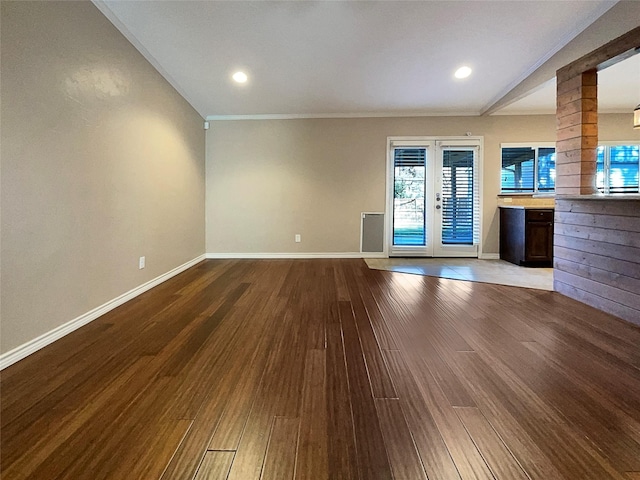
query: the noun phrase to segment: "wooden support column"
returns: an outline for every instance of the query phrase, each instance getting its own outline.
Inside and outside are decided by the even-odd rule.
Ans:
[[[557,115],[556,172],[556,195],[579,195],[596,193],[596,154],[598,137],[597,71],[593,69],[588,71],[578,73],[560,70],[557,75]]]
[[[557,141],[555,222],[554,231],[554,289],[558,292],[635,323],[639,322],[640,296],[637,292],[640,281],[638,254],[638,227],[640,220],[640,200],[632,196],[595,196],[596,158],[598,134],[597,123],[597,72],[640,52],[640,26],[630,31],[557,71]],[[632,103],[628,114],[631,121]]]

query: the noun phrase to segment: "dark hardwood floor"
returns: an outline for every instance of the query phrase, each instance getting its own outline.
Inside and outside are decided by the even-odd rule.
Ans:
[[[640,329],[553,292],[369,270],[362,260],[205,261],[10,367],[1,373],[1,466],[3,479],[277,479],[521,479],[632,480],[640,478]]]

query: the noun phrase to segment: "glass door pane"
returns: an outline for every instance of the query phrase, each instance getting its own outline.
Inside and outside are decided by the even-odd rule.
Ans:
[[[480,164],[480,146],[478,141],[470,139],[469,141],[451,141],[454,145],[444,145],[438,141],[436,152],[437,161],[436,166],[437,182],[435,192],[435,210],[433,255],[449,257],[477,257],[480,234],[480,184],[479,180]]]
[[[390,256],[430,257],[435,256],[464,257],[477,257],[480,236],[480,190],[479,173],[481,169],[481,143],[479,139],[447,139],[446,144],[432,137],[410,137],[406,138],[391,139],[387,160],[387,199],[386,250]]]
[[[395,148],[394,152],[393,233],[393,246],[426,246],[425,212],[426,148]]]
[[[474,213],[473,209],[474,197],[474,152],[470,150],[443,150],[441,201],[442,212],[441,241],[443,245],[473,245]]]

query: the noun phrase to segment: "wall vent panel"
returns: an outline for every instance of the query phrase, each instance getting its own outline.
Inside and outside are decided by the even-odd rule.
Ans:
[[[366,212],[361,214],[361,253],[384,253],[384,213],[376,212]]]

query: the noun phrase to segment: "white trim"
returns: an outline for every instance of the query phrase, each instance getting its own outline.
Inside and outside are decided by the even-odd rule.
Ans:
[[[433,142],[437,141],[446,142],[455,142],[460,141],[459,145],[464,145],[466,141],[466,146],[471,145],[467,142],[474,140],[484,142],[484,136],[465,135],[459,136],[388,136],[387,139],[389,148],[395,146],[417,146],[424,145],[424,142]],[[451,145],[451,143],[446,143],[446,145]]]
[[[300,119],[311,119],[352,118],[391,118],[402,117],[406,118],[417,117],[461,117],[480,116],[480,112],[471,112],[467,111],[461,112],[454,111],[448,112],[426,112],[404,111],[399,111],[395,112],[364,112],[326,113],[292,114],[257,114],[235,115],[207,115],[204,120],[211,121],[242,120],[277,120]]]
[[[485,260],[498,260],[501,258],[500,257],[499,253],[479,253],[478,258],[478,259]]]
[[[477,236],[475,228],[472,232],[473,245],[447,245],[434,241],[433,257],[462,257],[477,258],[481,249],[483,217],[483,145],[483,136],[471,143],[467,137],[462,140],[453,140],[449,138],[436,141],[436,148],[435,169],[438,174],[436,179],[438,190],[442,192],[441,178],[444,170],[443,161],[443,153],[445,149],[454,149],[474,152],[474,158],[472,210],[474,225],[477,219]],[[433,226],[434,238],[441,238],[443,225],[442,220],[443,209],[435,213],[435,221]]]
[[[64,324],[57,327],[1,355],[0,356],[0,371],[59,339],[77,329],[87,324],[108,312],[147,291],[200,262],[205,259],[205,255],[200,255],[194,259],[183,264],[125,293]]]
[[[426,149],[425,178],[432,178],[434,166],[431,159],[435,145],[435,140],[439,137],[413,136],[388,136],[387,140],[385,184],[386,193],[385,200],[385,233],[383,250],[388,257],[401,256],[433,257],[433,244],[426,237],[424,246],[393,246],[394,205],[394,148],[415,147]],[[433,185],[430,181],[425,186],[425,212],[429,211],[429,199],[433,199]],[[425,222],[430,222],[430,219],[425,219]]]
[[[524,143],[500,143],[500,148],[531,148],[532,150],[536,148],[556,148],[556,142],[526,142]]]
[[[456,146],[477,148],[477,154],[478,166],[477,179],[479,187],[479,237],[475,255],[461,254],[470,258],[477,258],[482,249],[484,212],[483,207],[484,175],[483,171],[484,165],[484,136],[466,135],[462,136],[387,136],[386,168],[385,229],[384,249],[385,257],[403,255],[402,248],[393,247],[398,250],[394,255],[392,251],[393,213],[391,204],[393,196],[393,160],[392,151],[394,147],[415,146],[427,148],[427,159],[432,151],[437,160],[438,150],[443,147]],[[403,254],[430,257],[435,256],[432,248],[427,245],[427,249],[423,249],[418,252],[408,250]],[[438,256],[460,256],[451,250],[447,255]],[[433,192],[426,191],[427,198],[433,198]],[[432,188],[427,184],[427,189]]]
[[[522,116],[555,115],[556,109],[551,110],[543,108],[536,108],[538,109],[524,110],[511,110],[507,111],[503,110],[498,110],[487,115],[491,116]],[[515,102],[519,100],[519,99],[524,98],[534,92],[532,91],[513,101]],[[606,112],[607,113],[628,113],[626,112]],[[598,113],[606,113],[601,111]]]
[[[302,259],[325,258],[350,258],[354,259],[365,258],[387,258],[386,254],[379,252],[375,252],[371,253],[367,252],[319,252],[289,253],[285,252],[271,253],[249,253],[206,253],[206,259]]]
[[[629,146],[640,145],[640,140],[636,139],[635,140],[623,141],[598,141],[598,146]]]
[[[394,182],[389,178],[393,179],[393,169],[394,161],[392,151],[394,147],[394,140],[403,140],[403,137],[392,137],[387,137],[386,152],[385,183],[385,222],[383,252],[391,259],[393,243],[391,239],[393,235],[393,215],[394,213],[392,205],[394,192],[392,184]],[[405,138],[413,138],[411,137],[404,137]]]
[[[556,144],[548,142],[530,142],[528,143],[500,143],[500,161],[502,165],[503,148],[526,148],[533,150],[534,154],[533,175],[534,173],[533,184],[533,188],[531,191],[513,192],[504,191],[502,185],[502,167],[499,172],[499,177],[500,191],[498,195],[506,196],[510,196],[513,194],[522,194],[534,196],[547,196],[545,195],[555,196],[555,185],[552,191],[545,190],[539,191],[538,188],[539,175],[538,171],[539,159],[539,148],[554,148],[554,155],[556,152]]]

